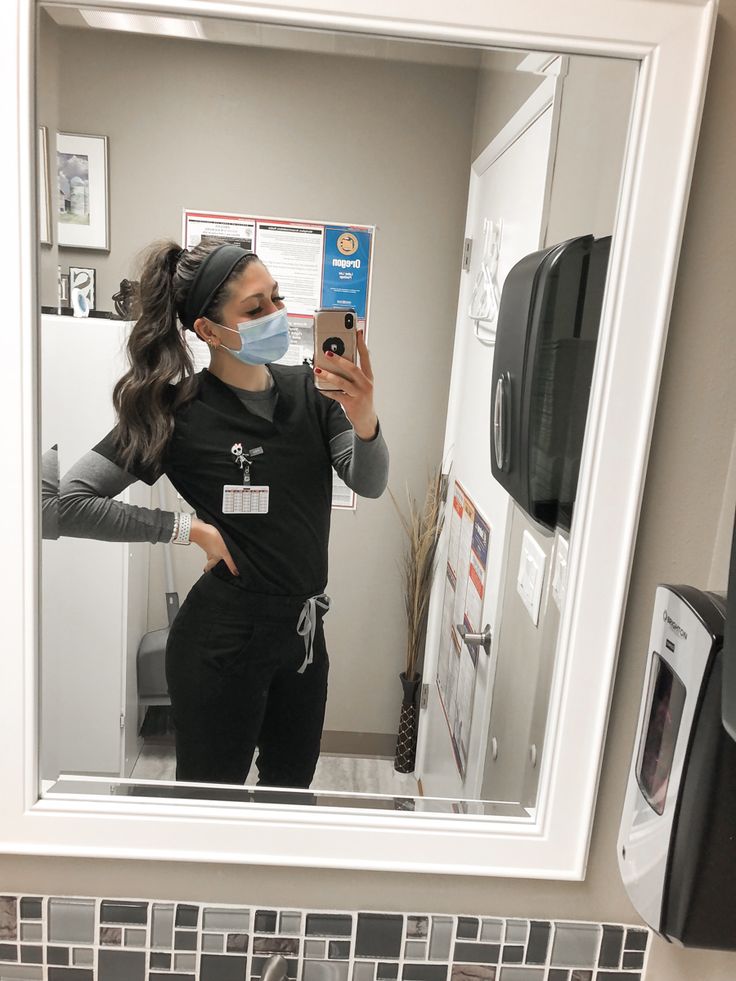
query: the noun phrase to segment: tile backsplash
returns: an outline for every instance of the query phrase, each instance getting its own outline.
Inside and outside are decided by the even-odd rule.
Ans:
[[[264,965],[273,954],[284,955],[289,981],[643,981],[650,933],[641,927],[616,924],[441,914],[300,910],[168,901],[0,895],[0,981],[259,981]]]

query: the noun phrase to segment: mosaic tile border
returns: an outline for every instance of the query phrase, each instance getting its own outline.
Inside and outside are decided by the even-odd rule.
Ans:
[[[265,962],[275,952],[286,957],[289,981],[644,981],[651,932],[639,926],[560,920],[546,920],[421,913],[328,911],[167,901],[0,894],[0,981],[258,981]]]

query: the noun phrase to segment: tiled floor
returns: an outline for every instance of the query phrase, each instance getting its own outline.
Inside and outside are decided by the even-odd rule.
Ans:
[[[418,795],[417,781],[412,774],[401,774],[394,771],[392,759],[329,755],[323,754],[320,758],[312,785],[312,790],[411,796]],[[173,747],[164,743],[145,744],[130,775],[133,779],[175,780],[175,761]],[[249,773],[246,783],[254,785],[259,777],[254,764]]]

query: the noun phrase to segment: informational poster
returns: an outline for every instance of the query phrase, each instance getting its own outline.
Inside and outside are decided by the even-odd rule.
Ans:
[[[206,244],[221,244],[230,243],[239,245],[248,251],[253,251],[255,236],[255,220],[244,216],[185,211],[183,239],[186,248],[190,250],[202,242]]]
[[[370,288],[375,226],[240,214],[198,211],[183,209],[183,240],[189,250],[202,241],[210,243],[232,242],[256,253],[268,267],[287,299],[287,308],[290,316],[312,318],[315,310],[321,307],[353,307],[356,312],[357,325],[368,335]]]
[[[337,474],[333,469],[332,508],[350,509],[355,510],[355,503],[356,495],[348,486]]]
[[[256,225],[256,239],[258,256],[271,272],[288,301],[287,307],[290,315],[312,317],[321,295],[323,272],[324,237],[325,231],[324,226],[295,222],[258,221]]]
[[[446,571],[446,577],[443,601],[441,628],[441,641],[439,650],[436,680],[443,707],[451,704],[453,693],[449,691],[450,669],[450,657],[454,652],[453,645],[447,641],[455,636],[452,621],[454,602],[454,579],[450,576],[449,565]],[[444,712],[447,716],[447,708]]]
[[[490,541],[490,527],[457,480],[454,489],[446,564],[439,652],[436,682],[448,727],[454,755],[461,777],[466,772],[478,663],[478,646],[470,647],[463,642],[457,627],[463,624],[468,632],[480,633],[483,627],[482,616]]]
[[[460,534],[463,516],[463,505],[462,501],[458,495],[454,493],[449,533],[448,557],[447,558],[448,574],[454,587],[457,576],[458,562],[460,542]]]
[[[334,226],[327,226],[325,230],[325,252],[323,282],[322,305],[330,307],[351,307],[355,309],[359,321],[365,321],[367,314],[368,291],[372,238],[372,230]]]
[[[313,339],[314,335],[312,318],[299,317],[289,314],[289,348],[286,355],[277,363],[296,365],[311,361],[313,354]]]
[[[356,326],[364,329],[367,341],[370,285],[375,227],[369,226],[254,215],[199,211],[183,209],[183,241],[189,250],[201,242],[216,244],[233,243],[257,253],[278,283],[288,312],[290,345],[286,355],[276,363],[288,365],[312,363],[314,350],[313,333],[313,313],[320,307],[353,307],[356,312]],[[333,473],[332,508],[356,509],[356,495]],[[190,343],[197,371],[210,362],[207,346],[195,340]]]

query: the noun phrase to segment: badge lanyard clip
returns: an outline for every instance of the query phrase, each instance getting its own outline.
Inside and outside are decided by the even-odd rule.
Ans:
[[[244,452],[240,443],[235,443],[231,449],[231,452],[235,458],[235,462],[240,466],[243,474],[243,485],[250,485],[250,467],[253,462],[253,457],[263,454],[263,448],[259,446],[248,451]]]

